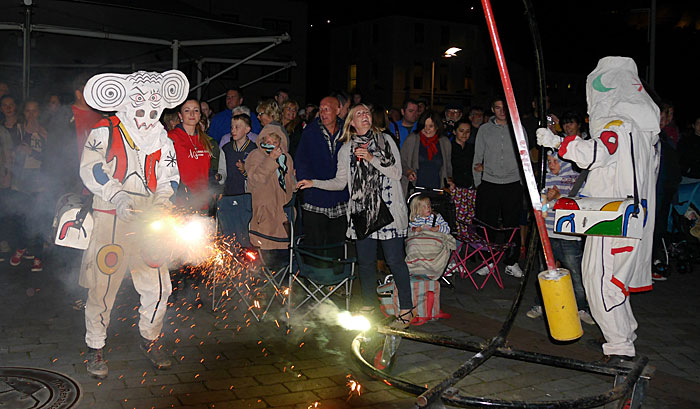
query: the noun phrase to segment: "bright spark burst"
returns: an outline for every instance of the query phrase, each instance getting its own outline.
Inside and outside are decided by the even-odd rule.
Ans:
[[[199,220],[193,219],[186,223],[185,225],[176,227],[176,231],[182,240],[189,242],[198,242],[206,238],[205,227],[203,223]]]
[[[338,314],[337,320],[338,324],[347,330],[351,330],[366,331],[370,329],[371,325],[369,321],[366,317],[360,315],[354,316],[349,312],[347,311],[343,311]]]
[[[143,230],[138,237],[142,237],[142,242],[139,243],[144,256],[151,261],[157,261],[161,264],[166,261],[170,264],[185,263],[197,264],[217,254],[212,252],[213,243],[217,240],[214,234],[214,223],[211,218],[197,214],[179,213],[177,211],[152,209],[143,213],[140,217],[144,221]]]

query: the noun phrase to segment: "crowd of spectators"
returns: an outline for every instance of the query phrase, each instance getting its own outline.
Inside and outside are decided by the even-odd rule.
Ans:
[[[175,146],[181,178],[176,204],[201,212],[210,212],[218,196],[253,193],[252,241],[264,250],[279,249],[281,243],[265,238],[284,236],[288,229],[282,208],[296,192],[306,242],[319,246],[356,239],[364,307],[375,308],[376,258],[379,243],[397,284],[403,318],[412,309],[407,269],[403,260],[403,241],[408,229],[406,198],[415,187],[450,190],[456,187],[476,190],[476,217],[492,226],[515,227],[525,224],[528,206],[524,200],[524,181],[504,98],[494,98],[487,107],[448,104],[440,111],[420,100],[407,99],[400,108],[366,103],[359,92],[331,92],[318,102],[301,103],[285,88],[247,108],[242,90],[234,87],[226,92],[224,110],[214,114],[207,102],[191,99],[161,118]],[[47,95],[44,104],[34,98],[19,102],[5,83],[0,83],[0,205],[3,229],[0,233],[0,256],[16,266],[24,259],[32,259],[32,271],[42,271],[42,250],[50,241],[50,214],[60,193],[82,190],[76,167],[90,129],[102,116],[89,108],[82,99],[82,88],[88,77],[79,77],[73,86],[74,100],[72,106],[63,106],[58,95]],[[700,116],[685,130],[675,125],[672,104],[661,104],[662,165],[659,178],[657,228],[659,242],[666,227],[668,208],[679,183],[700,182]],[[549,128],[561,135],[589,138],[583,115],[566,111],[559,116],[547,105]],[[388,207],[394,221],[369,235],[359,234],[353,217],[362,209],[377,210],[381,201]],[[523,276],[518,261],[523,237],[517,236],[515,251],[505,256],[506,273],[516,277]],[[535,113],[522,121],[534,161],[538,151],[533,141],[538,119]],[[550,153],[550,170],[555,177],[562,168],[571,181],[580,170],[573,166],[555,163],[556,153]],[[567,250],[557,258],[568,264],[577,257]],[[564,191],[563,186],[551,186],[547,198]],[[562,243],[562,248],[580,248],[580,243]],[[666,277],[655,272],[654,279],[663,281]]]

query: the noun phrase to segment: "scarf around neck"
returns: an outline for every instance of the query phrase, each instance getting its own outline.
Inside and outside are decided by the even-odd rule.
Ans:
[[[431,137],[427,137],[422,131],[419,134],[421,144],[426,148],[428,156],[428,160],[432,160],[432,157],[437,153],[438,149],[437,145],[439,137],[438,133],[437,133]]]
[[[285,180],[288,169],[286,163],[286,155],[283,153],[278,157],[276,161],[278,165],[276,172],[279,184],[285,193],[286,191],[286,184]],[[260,146],[268,155],[275,149],[275,145],[261,143]]]
[[[355,149],[359,147],[367,148],[371,155],[379,160],[381,167],[393,166],[397,159],[392,155],[391,147],[384,135],[370,130],[364,135],[354,135],[351,140],[351,188],[350,207],[351,213],[358,213],[366,209],[368,223],[377,219],[383,186],[383,174],[369,162],[365,160],[358,160],[354,153]]]

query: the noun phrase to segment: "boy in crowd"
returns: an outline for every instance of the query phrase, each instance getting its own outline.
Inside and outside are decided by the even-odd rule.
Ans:
[[[250,141],[247,136],[251,129],[251,122],[250,117],[244,114],[235,114],[231,121],[231,140],[222,146],[218,169],[219,180],[219,184],[224,185],[224,195],[237,195],[245,193],[247,176],[244,163],[250,152],[256,149],[256,145]]]

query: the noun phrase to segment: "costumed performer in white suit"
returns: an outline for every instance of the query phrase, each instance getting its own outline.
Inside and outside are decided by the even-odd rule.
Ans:
[[[602,348],[605,356],[602,361],[614,364],[635,357],[636,322],[630,305],[629,296],[631,292],[647,291],[651,289],[651,263],[655,208],[655,188],[659,164],[659,109],[642,85],[634,61],[625,57],[605,57],[600,60],[596,68],[587,78],[587,99],[591,139],[584,140],[577,136],[569,136],[562,140],[545,128],[537,129],[538,144],[548,147],[559,147],[559,155],[564,159],[574,161],[580,168],[590,170],[585,186],[581,190],[581,197],[620,198],[634,197],[639,203],[639,213],[633,217],[644,217],[642,239],[590,236],[586,240],[582,263],[583,281],[591,311],[605,338]]]
[[[155,260],[144,250],[143,223],[136,215],[155,206],[170,207],[179,182],[179,175],[174,147],[159,119],[164,108],[174,108],[186,99],[190,84],[183,72],[172,70],[163,73],[139,71],[128,75],[107,73],[94,76],[86,84],[84,94],[87,104],[98,111],[116,111],[115,115],[107,117],[98,122],[88,136],[81,159],[80,176],[85,186],[94,194],[93,205],[94,229],[81,266],[80,285],[89,289],[85,311],[86,341],[88,348],[87,370],[93,377],[104,378],[109,374],[103,353],[110,316],[116,295],[126,271],[130,271],[134,287],[140,296],[139,329],[142,339],[139,347],[157,368],[168,368],[172,363],[158,340],[160,336],[168,298],[172,290],[168,267],[164,260]]]

